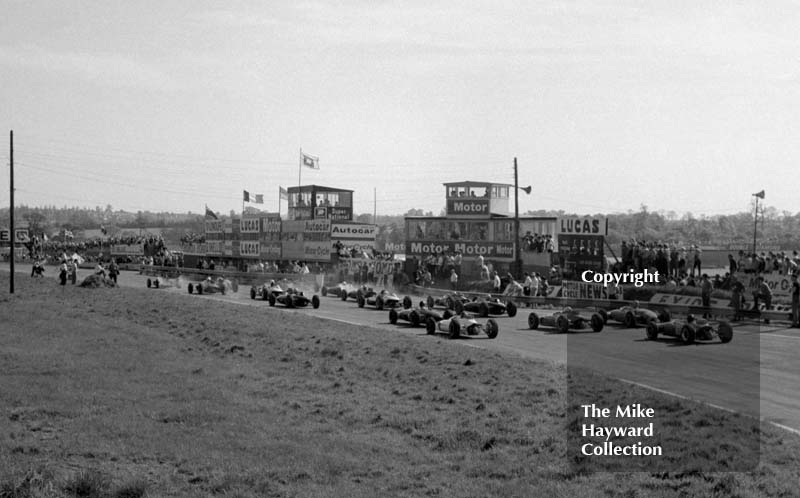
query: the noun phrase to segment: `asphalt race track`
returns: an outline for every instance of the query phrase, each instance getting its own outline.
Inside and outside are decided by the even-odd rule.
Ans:
[[[734,337],[731,343],[721,344],[717,341],[686,346],[671,338],[660,339],[655,342],[646,340],[644,328],[629,329],[610,323],[599,333],[588,332],[561,334],[547,328],[529,330],[527,324],[529,309],[520,307],[516,317],[496,317],[500,330],[498,337],[492,341],[484,336],[455,340],[455,345],[484,348],[506,354],[515,354],[534,359],[584,366],[610,376],[763,419],[800,434],[800,362],[796,357],[800,351],[800,329],[788,329],[786,323],[760,326],[754,322],[734,324]],[[413,328],[406,324],[390,325],[387,311],[378,311],[371,307],[359,308],[354,301],[343,302],[335,297],[321,297],[321,308],[286,309],[281,307],[271,308],[266,301],[250,300],[248,286],[241,286],[236,294],[220,295],[188,295],[185,285],[180,288],[152,289],[155,301],[159,292],[179,292],[189,299],[223,300],[239,304],[263,308],[265,313],[304,313],[396,334],[403,333],[421,340],[435,340],[426,335],[424,328]],[[120,286],[146,288],[146,276],[124,271],[120,278]],[[29,273],[29,265],[18,265],[18,272]],[[56,270],[48,268],[47,274],[51,279]],[[416,305],[424,296],[412,297]],[[8,264],[2,264],[0,269],[8,272]],[[84,270],[80,279],[89,272]],[[442,335],[439,340],[448,340]]]

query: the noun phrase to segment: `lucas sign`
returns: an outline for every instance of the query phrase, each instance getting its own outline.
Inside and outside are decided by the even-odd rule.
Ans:
[[[559,234],[580,235],[589,236],[587,235],[600,236],[607,235],[608,227],[608,219],[605,217],[563,217],[558,219],[558,224],[557,226]]]

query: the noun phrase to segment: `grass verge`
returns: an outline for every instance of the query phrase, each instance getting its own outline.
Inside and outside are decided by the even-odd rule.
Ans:
[[[800,443],[796,437],[767,426],[757,427],[762,449],[761,464],[749,473],[667,472],[596,473],[576,472],[567,459],[567,430],[574,421],[567,416],[566,367],[452,345],[445,339],[395,334],[328,321],[280,309],[236,305],[194,297],[177,290],[63,288],[50,281],[20,279],[16,295],[0,297],[0,321],[2,325],[0,405],[0,496],[237,496],[241,497],[416,496],[631,496],[794,496],[799,476]],[[702,420],[746,431],[754,422],[687,401],[664,398],[658,401],[682,412],[689,427]],[[659,395],[600,377],[588,376],[588,393],[621,390],[646,400]],[[7,285],[7,275],[0,275],[0,288]]]

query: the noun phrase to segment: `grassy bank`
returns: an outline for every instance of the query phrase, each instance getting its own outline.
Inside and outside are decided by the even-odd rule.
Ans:
[[[800,445],[796,437],[766,426],[761,428],[762,460],[752,473],[583,473],[567,460],[567,428],[575,422],[567,415],[566,368],[456,345],[444,339],[395,334],[323,320],[284,310],[221,303],[166,290],[63,288],[48,280],[18,279],[17,294],[0,296],[0,370],[3,380],[0,386],[0,496],[272,496],[276,497],[379,496],[631,496],[792,496],[796,491]],[[700,421],[747,431],[753,422],[724,412],[587,375],[586,392],[622,392],[648,403],[677,410],[691,429]],[[7,274],[0,274],[0,288],[8,288]]]

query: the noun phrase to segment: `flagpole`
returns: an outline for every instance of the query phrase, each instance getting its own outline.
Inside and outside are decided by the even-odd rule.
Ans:
[[[302,148],[300,148],[299,154],[298,175],[298,187],[302,186],[301,185],[301,181],[302,163],[302,159],[303,155],[302,152]],[[299,194],[299,189],[298,191],[298,196]]]

